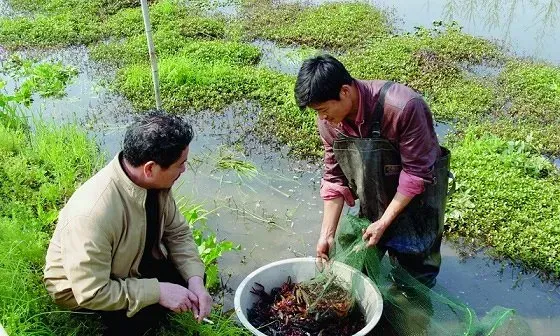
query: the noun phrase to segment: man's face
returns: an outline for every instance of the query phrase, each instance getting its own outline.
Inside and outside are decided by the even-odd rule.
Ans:
[[[182,152],[178,160],[165,169],[158,165],[159,164],[154,164],[152,171],[153,188],[158,189],[166,189],[171,188],[174,183],[186,169],[186,162],[188,157],[189,147],[186,147]]]
[[[322,120],[326,120],[331,126],[335,127],[347,117],[350,113],[352,109],[352,101],[350,98],[349,93],[345,85],[340,91],[340,100],[330,100],[320,103],[311,104],[308,106],[318,113],[318,117]]]

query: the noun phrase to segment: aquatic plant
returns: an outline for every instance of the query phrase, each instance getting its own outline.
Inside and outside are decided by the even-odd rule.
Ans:
[[[460,186],[447,205],[446,230],[453,235],[471,237],[474,244],[491,247],[496,256],[504,257],[530,268],[547,272],[556,277],[560,276],[560,260],[559,256],[560,236],[558,230],[560,223],[557,214],[560,209],[560,201],[555,197],[560,191],[560,174],[554,166],[537,152],[530,142],[505,140],[488,134],[483,130],[471,126],[462,138],[453,139],[451,149],[453,154],[452,169]]]
[[[294,44],[320,48],[343,50],[349,50],[363,45],[372,39],[388,36],[391,28],[385,15],[378,9],[368,4],[357,2],[324,4],[320,6],[306,6],[298,4],[280,4],[269,1],[260,1],[248,0],[243,2],[245,30],[250,38],[263,38],[290,45]]]

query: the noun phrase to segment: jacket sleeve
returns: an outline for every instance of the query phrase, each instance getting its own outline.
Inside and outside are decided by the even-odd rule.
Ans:
[[[320,195],[323,200],[328,200],[343,197],[346,203],[350,206],[355,206],[355,199],[348,185],[347,179],[343,173],[335,157],[333,147],[335,132],[333,128],[326,124],[326,122],[318,119],[318,126],[321,140],[324,147],[324,169],[323,176],[321,180]]]
[[[399,179],[398,191],[403,194],[411,197],[420,194],[424,191],[424,184],[432,181],[434,165],[440,152],[438,141],[433,126],[431,114],[427,105],[421,98],[415,98],[408,102],[399,118],[397,126],[400,135],[399,140],[399,147],[403,169],[402,170]]]
[[[133,316],[141,309],[149,305],[158,303],[160,293],[158,279],[140,279],[136,278],[114,279],[110,277],[111,271],[113,239],[111,233],[104,229],[102,219],[82,216],[68,219],[68,224],[61,230],[61,243],[63,259],[63,266],[71,286],[74,297],[80,307],[93,310],[109,311],[126,309],[129,317]]]
[[[184,279],[188,281],[189,277],[196,276],[204,277],[205,270],[205,266],[199,255],[198,248],[193,238],[192,231],[179,209],[170,193],[168,199],[165,228],[163,235],[163,242],[169,251],[170,257],[173,262]]]

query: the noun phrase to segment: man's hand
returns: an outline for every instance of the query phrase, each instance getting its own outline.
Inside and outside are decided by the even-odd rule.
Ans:
[[[383,234],[390,224],[390,222],[388,222],[382,218],[368,226],[368,228],[364,230],[363,235],[363,240],[366,241],[366,247],[370,247],[374,246],[378,243],[381,238]]]
[[[407,196],[397,191],[397,192],[380,219],[370,225],[363,233],[363,240],[366,241],[366,246],[369,247],[375,246],[378,243],[385,231],[402,211],[403,211],[410,202],[414,196]]]
[[[190,290],[182,286],[176,284],[165,282],[160,282],[160,295],[159,304],[177,313],[184,312],[188,311],[198,306],[198,299],[196,295]]]
[[[188,283],[189,289],[195,294],[197,298],[197,302],[196,307],[193,307],[193,314],[199,323],[206,317],[210,314],[212,306],[212,299],[205,287],[202,278],[198,276],[194,276],[188,279]]]
[[[331,236],[325,237],[321,235],[318,241],[316,249],[316,253],[317,257],[323,260],[329,260],[329,252],[334,242],[334,237]]]

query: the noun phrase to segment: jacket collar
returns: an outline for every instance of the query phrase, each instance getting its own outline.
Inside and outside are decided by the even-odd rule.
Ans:
[[[113,159],[111,163],[115,176],[118,180],[119,184],[125,191],[129,197],[140,205],[144,205],[146,199],[147,193],[147,189],[141,187],[132,182],[123,169],[120,162],[120,158],[122,157],[122,152],[119,152]]]

